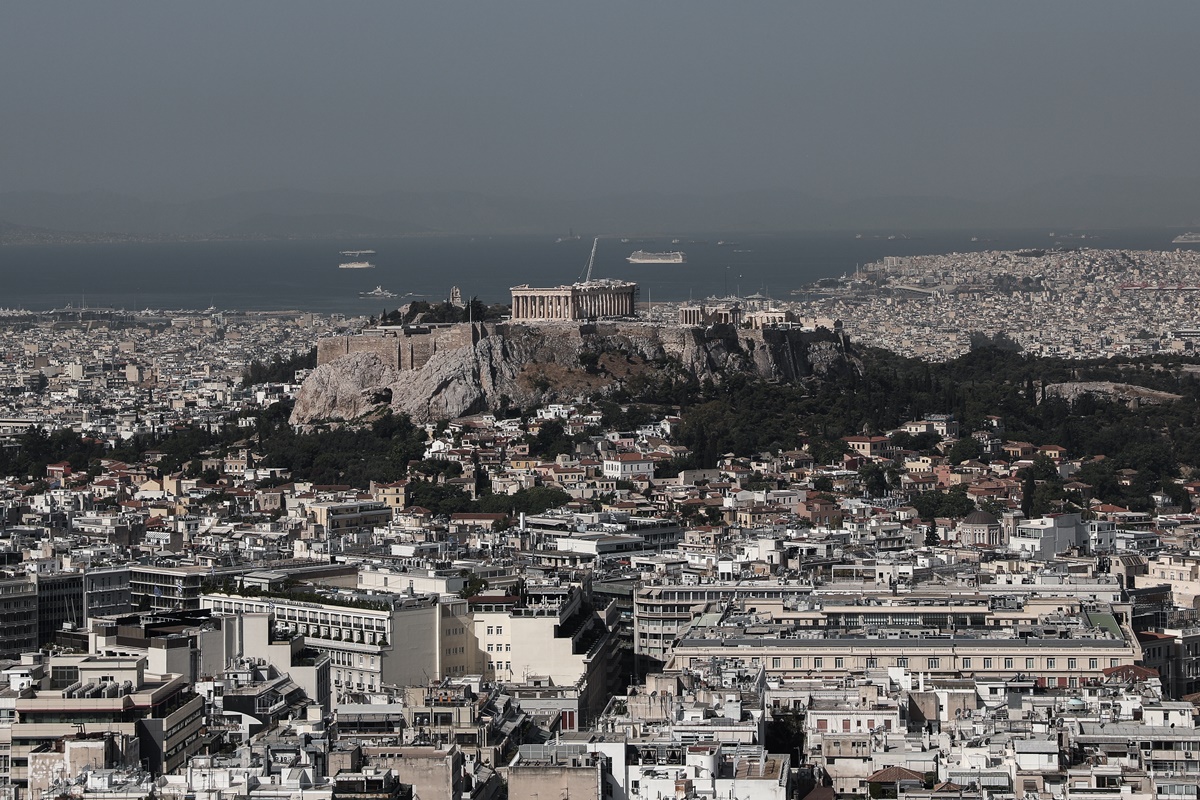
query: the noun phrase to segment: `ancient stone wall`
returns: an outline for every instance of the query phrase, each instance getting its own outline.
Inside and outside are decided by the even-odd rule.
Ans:
[[[371,329],[363,334],[323,338],[318,341],[318,365],[326,364],[348,355],[360,353],[374,353],[386,366],[403,371],[417,370],[424,366],[436,353],[470,346],[487,334],[482,324],[461,323],[436,326],[417,326],[410,328]]]

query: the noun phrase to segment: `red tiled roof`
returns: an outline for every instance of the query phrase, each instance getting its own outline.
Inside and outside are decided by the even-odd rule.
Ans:
[[[879,770],[871,775],[866,779],[868,783],[895,783],[909,781],[924,782],[924,775],[913,770],[897,766],[893,766]]]

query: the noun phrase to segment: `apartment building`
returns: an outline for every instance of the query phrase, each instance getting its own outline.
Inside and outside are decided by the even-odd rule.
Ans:
[[[614,668],[621,662],[616,653],[618,642],[610,630],[617,614],[614,604],[599,615],[579,588],[574,586],[529,587],[524,598],[513,596],[482,596],[471,601],[471,619],[477,671],[488,680],[559,686],[578,686],[580,690],[579,712],[589,720],[602,710],[610,693],[618,688],[620,677]]]
[[[204,720],[204,702],[183,675],[151,673],[145,657],[110,657],[90,655],[47,655],[27,652],[18,665],[4,670],[10,689],[18,693],[14,704],[15,719],[7,731],[11,782],[20,789],[28,785],[30,756],[76,733],[80,722],[139,739],[140,756],[153,773],[174,771],[201,747],[200,733]]]
[[[303,637],[303,645],[329,657],[333,697],[340,699],[349,693],[379,691],[385,686],[423,685],[442,676],[444,670],[458,667],[455,656],[466,657],[467,632],[464,625],[443,625],[441,605],[436,595],[415,597],[347,593],[330,593],[325,602],[311,602],[280,596],[245,597],[220,593],[201,595],[202,608],[211,609],[214,615],[235,615],[253,613],[271,613],[282,634],[296,634]],[[463,651],[443,659],[442,651],[451,649]]]

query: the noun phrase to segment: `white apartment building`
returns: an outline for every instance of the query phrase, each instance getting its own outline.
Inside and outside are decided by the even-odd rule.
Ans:
[[[200,605],[219,615],[271,612],[282,631],[302,634],[306,646],[329,656],[332,696],[339,699],[349,693],[379,691],[384,686],[422,685],[450,674],[461,674],[468,653],[466,624],[452,624],[456,609],[466,608],[464,603],[442,605],[437,596],[408,597],[379,595],[356,595],[324,602],[307,602],[281,597],[246,597],[222,594],[204,594]],[[350,602],[371,603],[371,607],[355,606]]]

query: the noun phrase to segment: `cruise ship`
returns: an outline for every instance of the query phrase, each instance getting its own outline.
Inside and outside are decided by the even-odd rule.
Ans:
[[[1172,243],[1181,244],[1195,244],[1200,243],[1200,233],[1188,232],[1175,237],[1172,241]]]
[[[656,263],[667,264],[680,264],[686,262],[686,255],[681,251],[661,252],[658,253],[639,250],[633,252],[627,259],[628,263],[647,264],[652,264]]]
[[[365,261],[355,261],[351,262],[346,262],[339,264],[339,269],[370,269],[375,267],[375,264]]]

